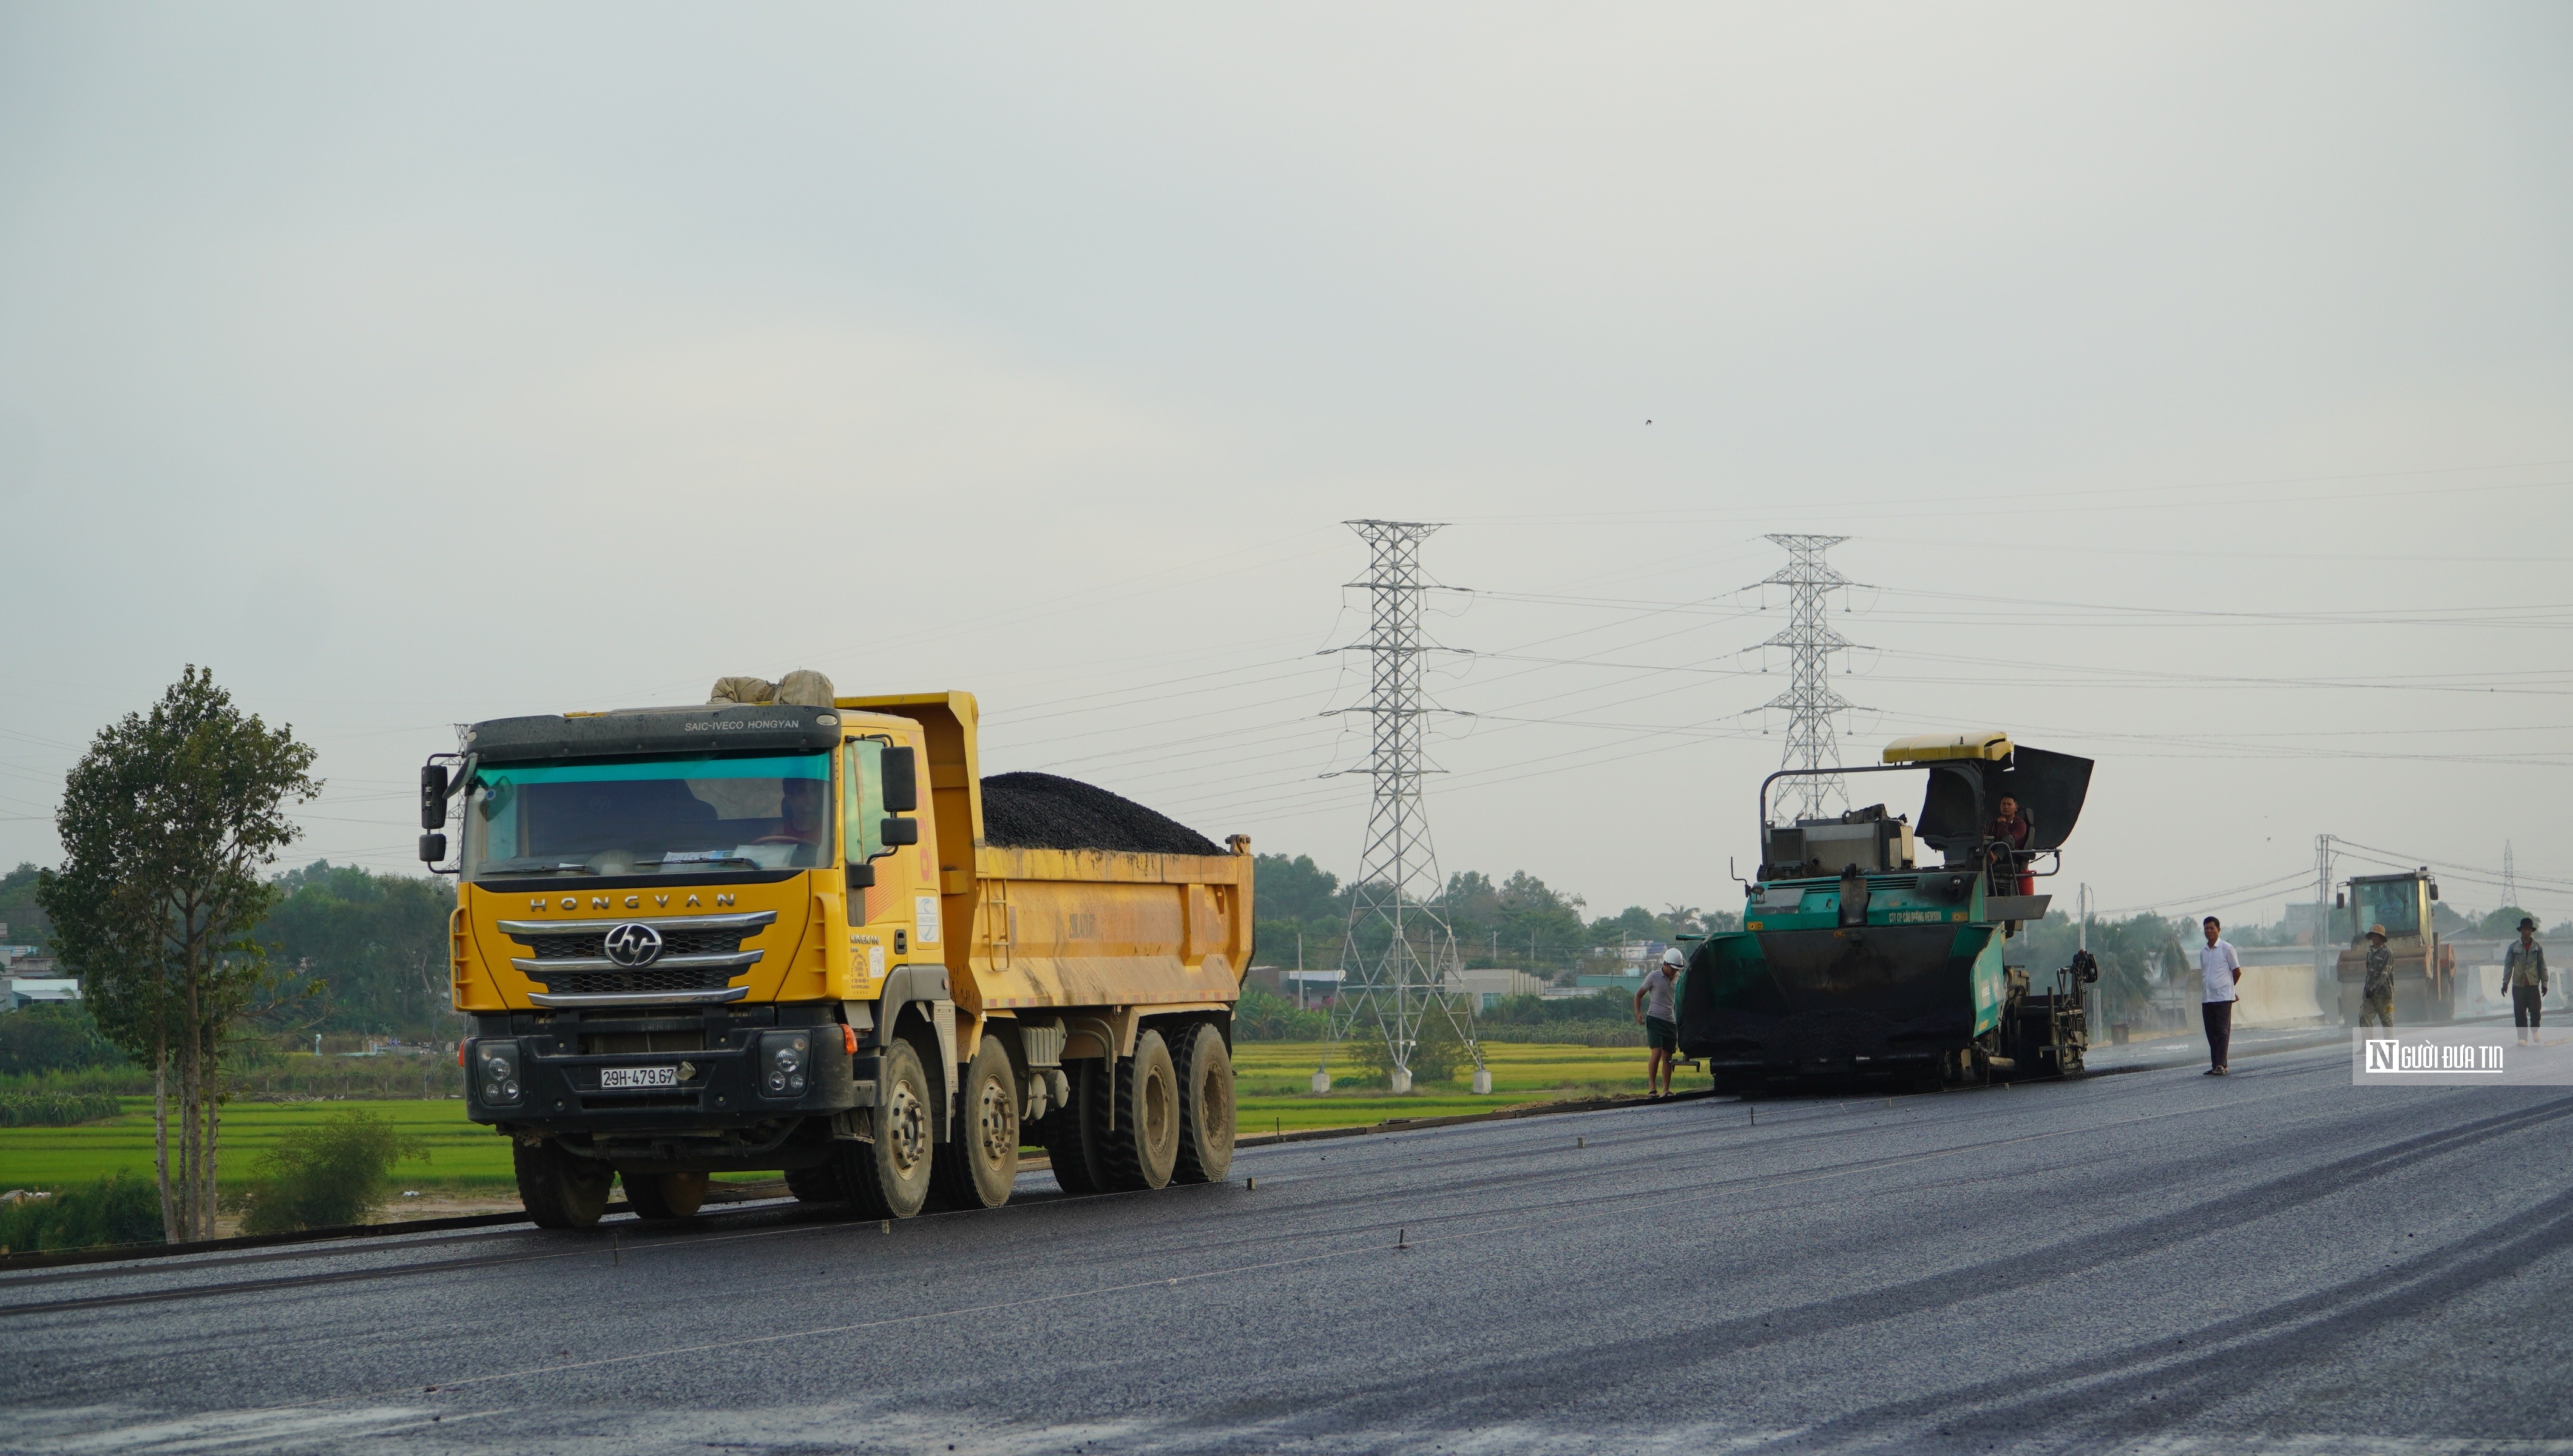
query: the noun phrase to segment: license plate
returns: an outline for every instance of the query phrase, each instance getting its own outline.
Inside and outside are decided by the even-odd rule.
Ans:
[[[675,1088],[678,1084],[677,1068],[668,1066],[657,1067],[611,1068],[602,1070],[600,1087],[604,1090]]]

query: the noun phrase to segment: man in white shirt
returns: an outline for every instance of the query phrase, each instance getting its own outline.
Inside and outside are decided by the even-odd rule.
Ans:
[[[1686,955],[1675,946],[1666,951],[1659,965],[1643,979],[1634,1001],[1637,1020],[1647,1028],[1650,1052],[1647,1077],[1648,1096],[1669,1095],[1677,1048],[1677,1031],[1674,993],[1677,979],[1686,964]]]
[[[2220,921],[2210,915],[2201,923],[2205,943],[2199,952],[2202,980],[2202,1018],[2211,1061],[2207,1076],[2227,1076],[2231,1016],[2237,997],[2242,967],[2234,948],[2220,937]]]

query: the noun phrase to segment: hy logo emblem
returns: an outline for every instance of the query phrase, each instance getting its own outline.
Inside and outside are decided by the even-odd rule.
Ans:
[[[664,947],[663,935],[651,926],[639,923],[625,923],[612,928],[605,936],[603,948],[606,957],[617,966],[630,969],[647,966],[660,956]]]

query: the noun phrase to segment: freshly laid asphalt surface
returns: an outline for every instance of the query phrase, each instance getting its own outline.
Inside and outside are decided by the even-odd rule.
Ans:
[[[1893,1097],[1713,1099],[1246,1149],[1229,1184],[1067,1200],[1038,1172],[1006,1210],[854,1225],[783,1205],[727,1212],[676,1230],[615,1223],[578,1236],[514,1228],[0,1275],[1,1450],[20,1452],[268,1451],[672,1452],[1565,1452],[1819,1450],[2476,1453],[2573,1450],[2573,1089],[2353,1088],[2338,1035],[2245,1037],[2229,1078],[2200,1077],[2191,1042],[2100,1050],[2100,1064],[2139,1069],[2059,1084]]]

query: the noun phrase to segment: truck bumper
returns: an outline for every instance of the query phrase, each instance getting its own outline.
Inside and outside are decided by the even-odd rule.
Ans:
[[[599,1138],[725,1132],[873,1105],[877,1071],[872,1049],[852,1057],[841,1025],[824,1021],[781,1025],[706,1018],[697,1048],[627,1052],[620,1047],[653,1038],[626,1028],[646,1024],[546,1018],[537,1026],[520,1025],[528,1017],[484,1017],[485,1032],[463,1045],[469,1119],[547,1135],[586,1134]]]

